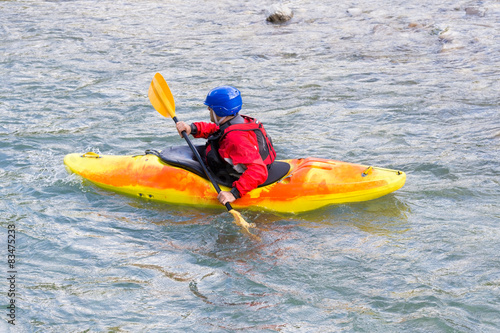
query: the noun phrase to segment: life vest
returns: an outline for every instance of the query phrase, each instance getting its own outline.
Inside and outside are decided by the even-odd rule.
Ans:
[[[276,157],[276,153],[273,147],[271,139],[267,134],[262,124],[253,118],[241,115],[234,118],[220,126],[219,130],[214,133],[207,139],[206,150],[206,160],[209,168],[215,176],[221,180],[228,181],[234,181],[238,180],[242,173],[238,172],[232,165],[222,158],[219,152],[220,143],[228,133],[235,131],[251,131],[255,133],[257,140],[259,153],[262,159],[268,168],[272,164]]]

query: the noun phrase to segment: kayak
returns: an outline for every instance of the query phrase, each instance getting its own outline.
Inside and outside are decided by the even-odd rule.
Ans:
[[[299,213],[317,209],[328,205],[372,200],[398,190],[405,184],[406,174],[401,171],[319,158],[309,157],[304,158],[275,161],[270,169],[268,181],[232,203],[233,208],[260,210],[291,213]],[[69,171],[81,176],[99,187],[116,192],[167,203],[213,207],[224,207],[217,201],[217,194],[211,182],[205,177],[199,164],[188,147],[172,147],[159,152],[150,149],[141,155],[127,156],[100,155],[90,152],[83,154],[72,153],[65,156],[64,163]],[[230,190],[231,184],[222,180],[217,180],[222,190]]]

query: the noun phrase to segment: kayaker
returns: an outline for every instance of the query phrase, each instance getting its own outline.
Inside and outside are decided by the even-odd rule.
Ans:
[[[189,125],[181,121],[176,124],[179,135],[184,131],[196,138],[203,138],[207,139],[205,154],[206,163],[214,175],[220,179],[229,179],[233,180],[231,191],[221,191],[218,196],[218,200],[223,204],[230,203],[243,196],[248,192],[256,188],[261,184],[265,182],[268,176],[268,168],[274,160],[276,156],[272,143],[266,133],[262,124],[253,118],[238,114],[242,107],[242,100],[240,90],[230,86],[223,86],[212,89],[208,94],[204,103],[210,112],[211,123],[205,122],[195,122]]]

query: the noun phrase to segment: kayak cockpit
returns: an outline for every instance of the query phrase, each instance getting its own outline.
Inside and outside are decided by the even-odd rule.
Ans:
[[[146,150],[145,154],[150,154],[158,156],[162,161],[168,164],[187,170],[207,179],[202,167],[191,150],[188,146],[172,146],[161,151],[151,150]],[[268,179],[258,187],[263,187],[278,181],[284,177],[289,173],[291,167],[289,163],[281,161],[274,161],[268,168]],[[217,178],[217,183],[228,187],[232,187],[232,180]],[[201,156],[205,156],[205,146],[195,146]]]

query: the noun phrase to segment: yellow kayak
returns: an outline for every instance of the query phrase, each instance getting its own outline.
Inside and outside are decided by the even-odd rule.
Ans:
[[[306,158],[279,161],[272,179],[231,204],[236,209],[261,209],[278,212],[298,213],[317,209],[326,205],[372,200],[397,190],[405,184],[406,176],[404,172],[400,171],[318,158]],[[122,156],[98,155],[93,153],[65,155],[64,162],[68,169],[100,187],[117,192],[168,203],[202,206],[223,207],[217,200],[217,194],[211,183],[192,167],[197,163],[184,157],[162,158],[163,155],[169,155],[170,150],[166,150],[159,154],[148,153],[136,156]],[[220,184],[222,190],[229,190],[230,184]]]

